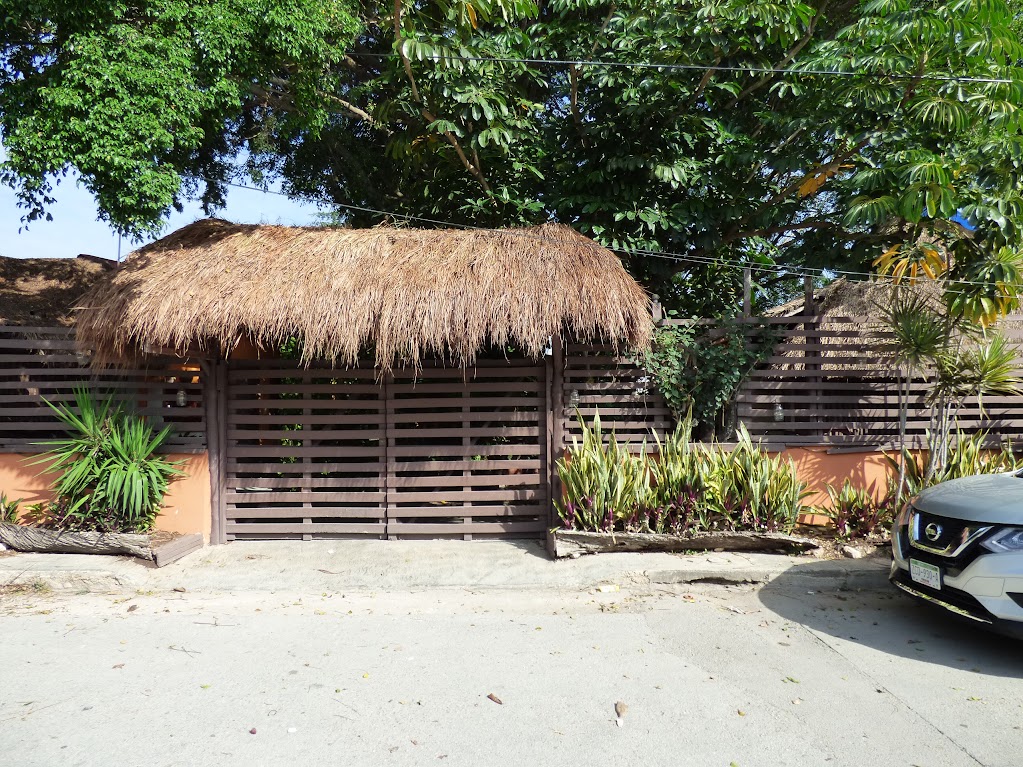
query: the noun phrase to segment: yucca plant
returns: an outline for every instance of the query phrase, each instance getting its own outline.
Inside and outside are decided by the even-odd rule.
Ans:
[[[791,532],[802,509],[802,501],[808,493],[805,484],[798,479],[794,463],[779,456],[772,457],[758,445],[754,444],[746,428],[740,425],[736,446],[729,454],[717,447],[711,449],[721,477],[720,503],[722,514],[731,529],[740,530]]]
[[[145,532],[152,529],[170,482],[182,473],[176,464],[156,455],[170,434],[170,427],[157,431],[136,415],[123,412],[110,396],[98,400],[87,388],[75,388],[74,407],[46,400],[67,430],[67,437],[42,443],[50,449],[32,464],[45,464],[47,471],[59,473],[52,487],[57,497],[52,523],[62,528],[116,532]]]
[[[938,472],[928,473],[928,467],[934,464],[926,450],[915,454],[904,447],[898,457],[885,453],[885,460],[894,472],[903,472],[905,477],[905,495],[912,496],[933,485],[944,481],[981,474],[1002,473],[1016,470],[1021,465],[1016,458],[1011,442],[1004,442],[994,449],[988,444],[989,432],[984,430],[969,434],[957,429],[951,442],[945,462]],[[896,489],[893,485],[890,489],[890,495],[896,496]],[[927,443],[932,442],[928,434]]]
[[[732,452],[717,444],[691,444],[692,418],[684,418],[672,433],[662,438],[655,432],[656,455],[647,457],[645,447],[635,456],[610,433],[605,439],[598,414],[590,427],[581,422],[582,440],[575,439],[566,457],[557,464],[563,487],[563,498],[555,504],[565,528],[595,531],[623,530],[681,535],[714,530],[792,531],[808,491],[798,478],[792,461],[770,456],[740,427],[738,444]]]
[[[653,436],[657,450],[650,463],[651,488],[645,508],[641,510],[640,530],[658,533],[684,534],[690,531],[708,529],[712,526],[713,503],[707,500],[716,495],[716,479],[710,471],[710,464],[702,447],[691,445],[694,422],[689,414],[678,423],[674,431],[662,438],[654,431]]]

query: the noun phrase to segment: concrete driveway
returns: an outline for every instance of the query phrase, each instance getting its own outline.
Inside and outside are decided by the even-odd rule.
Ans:
[[[979,633],[889,592],[807,593],[806,583],[779,578],[763,588],[634,584],[620,591],[503,589],[476,593],[462,589],[371,592],[78,595],[28,591],[0,597],[4,671],[0,694],[0,760],[6,765],[486,765],[692,765],[699,767],[810,765],[1018,766],[1023,748],[1023,654],[1019,643]],[[618,726],[615,703],[627,706]]]

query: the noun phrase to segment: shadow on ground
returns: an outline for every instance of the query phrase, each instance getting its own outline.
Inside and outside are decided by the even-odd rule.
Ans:
[[[979,670],[987,674],[1009,678],[1023,678],[1023,640],[998,635],[963,619],[958,619],[942,609],[919,603],[893,588],[862,590],[821,590],[791,571],[774,579],[760,590],[759,598],[764,606],[781,617],[810,629],[827,641],[831,638],[853,643],[884,653],[925,663],[963,670]]]

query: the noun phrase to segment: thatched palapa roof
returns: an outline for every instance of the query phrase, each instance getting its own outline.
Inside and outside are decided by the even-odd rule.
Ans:
[[[533,356],[541,356],[551,336],[567,331],[581,338],[598,338],[636,347],[649,342],[651,327],[647,296],[613,253],[565,226],[550,224],[531,228],[500,230],[424,230],[384,227],[360,229],[239,225],[212,219],[193,223],[133,253],[118,272],[87,296],[78,322],[79,338],[102,356],[128,356],[139,347],[201,348],[227,353],[244,337],[270,349],[293,335],[301,336],[305,361],[323,358],[351,366],[372,345],[379,367],[418,363],[434,353],[468,365],[485,346],[514,344]]]
[[[36,326],[57,325],[71,325],[74,321],[74,309],[83,295],[102,277],[114,268],[115,262],[90,256],[82,255],[75,258],[21,258],[0,257],[0,325]]]

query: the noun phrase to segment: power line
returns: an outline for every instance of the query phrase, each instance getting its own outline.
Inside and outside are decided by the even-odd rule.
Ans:
[[[894,73],[824,69],[809,69],[724,65],[687,64],[648,62],[625,62],[597,60],[524,58],[497,56],[467,56],[447,54],[431,54],[418,60],[425,61],[451,61],[543,65],[567,67],[598,67],[609,68],[654,69],[660,71],[727,72],[747,74],[774,74],[868,78],[901,81],[928,81],[952,83],[1011,84],[1015,81],[1007,78],[986,78],[951,75]],[[399,58],[398,53],[370,53],[360,52],[351,56],[385,59]]]
[[[602,245],[594,241],[591,247],[609,250],[618,254],[658,258],[675,262],[714,266],[735,269],[748,269],[752,271],[786,277],[824,277],[832,275],[848,278],[860,277],[865,279],[849,279],[853,282],[883,281],[894,285],[899,282],[894,276],[851,270],[804,267],[787,267],[779,265],[762,265],[732,261],[722,261],[713,257],[637,248],[626,248]],[[523,231],[514,231],[452,222],[334,201],[305,195],[298,195],[310,202],[355,211],[452,228],[458,228],[472,231],[491,232],[533,239],[540,239]],[[227,186],[290,198],[287,193],[227,181]],[[980,281],[956,280],[956,284],[983,287],[991,287],[993,283]],[[947,290],[950,294],[963,295],[965,291]]]

